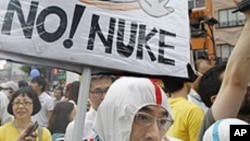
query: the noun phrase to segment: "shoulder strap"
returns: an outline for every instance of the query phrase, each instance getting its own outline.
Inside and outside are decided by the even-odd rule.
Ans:
[[[38,130],[38,135],[39,141],[42,141],[43,128],[41,127],[39,127]]]

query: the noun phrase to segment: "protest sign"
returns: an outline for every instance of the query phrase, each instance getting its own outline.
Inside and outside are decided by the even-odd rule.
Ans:
[[[188,4],[188,0],[163,0],[159,1],[155,0],[86,0],[44,0],[40,1],[36,0],[2,0],[0,3],[0,58],[12,60],[18,62],[50,66],[82,73],[83,77],[81,81],[76,118],[74,132],[74,140],[81,140],[82,129],[83,130],[91,72],[93,67],[101,68],[116,71],[121,71],[156,76],[167,76],[184,78],[188,78],[188,72],[186,67],[190,60]]]
[[[80,68],[85,65],[99,67],[114,70],[153,75],[165,75],[184,78],[188,77],[186,66],[190,61],[188,8],[187,0],[164,0],[160,1],[150,0],[113,0],[109,1],[95,0],[56,0],[52,1],[48,0],[39,1],[33,0],[5,0],[0,2],[0,58],[11,59],[20,62],[31,62],[43,64],[47,61],[49,65],[55,65],[60,68],[81,72]]]

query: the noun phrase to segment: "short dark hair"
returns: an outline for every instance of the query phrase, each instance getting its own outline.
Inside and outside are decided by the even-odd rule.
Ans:
[[[69,95],[69,100],[72,100],[77,104],[79,94],[80,82],[81,81],[75,81],[70,84]],[[116,79],[117,78],[113,75],[99,74],[92,74],[91,78],[91,82],[93,80],[97,80],[95,79],[99,80],[105,78],[110,78],[113,83]],[[91,86],[91,83],[90,84]]]
[[[13,102],[17,96],[18,97],[20,95],[25,96],[25,95],[32,99],[33,105],[33,110],[32,115],[34,115],[40,111],[41,109],[41,104],[37,95],[35,91],[30,87],[24,87],[22,88],[21,88],[15,92],[13,96],[12,96],[8,105],[7,110],[11,115],[15,115],[13,113]]]
[[[221,74],[225,71],[226,67],[226,63],[222,63],[222,64],[217,65],[208,70],[207,72],[202,75],[204,76],[202,76],[198,86],[198,92],[201,97],[202,101],[204,102],[207,107],[211,107],[212,105],[212,103],[210,99],[212,95],[217,95],[221,86],[222,82]]]
[[[184,80],[176,79],[177,80],[173,79],[162,79],[162,80],[164,84],[165,91],[170,94],[171,94],[179,90],[184,87],[185,80],[184,82]]]
[[[62,92],[60,93],[62,97],[63,95],[63,87],[59,86],[60,87],[56,87],[55,90],[56,92],[56,90],[60,90]]]
[[[24,80],[20,80],[19,82],[18,80],[18,84],[19,88],[25,87],[30,85],[27,84],[29,83]]]
[[[97,79],[110,78],[113,83],[117,78],[118,77],[114,75],[102,74],[92,74],[91,79],[92,80]]]
[[[34,78],[31,80],[31,83],[36,83],[41,86],[42,86],[41,92],[42,90],[42,92],[45,91],[47,83],[45,79],[45,78],[42,77],[42,76],[38,76]]]

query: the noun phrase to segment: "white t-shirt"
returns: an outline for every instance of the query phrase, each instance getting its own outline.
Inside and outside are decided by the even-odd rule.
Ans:
[[[82,140],[94,139],[96,135],[96,134],[93,130],[93,124],[95,120],[96,116],[96,114],[97,112],[91,107],[89,111],[86,113],[86,117],[84,127],[83,135]],[[75,122],[73,119],[73,121],[69,123],[66,129],[65,137],[65,141],[71,141],[73,137],[72,137],[73,135],[73,131]]]
[[[48,113],[49,111],[53,111],[54,106],[54,102],[52,97],[50,96],[45,92],[44,92],[39,96],[39,100],[41,103],[41,109],[38,113],[33,116],[32,115],[32,120],[33,122],[37,121],[38,122],[40,126],[45,127],[49,126],[48,125]]]
[[[11,115],[7,112],[7,108],[9,101],[9,100],[6,95],[2,92],[0,92],[0,126],[8,122],[13,120],[13,116]]]

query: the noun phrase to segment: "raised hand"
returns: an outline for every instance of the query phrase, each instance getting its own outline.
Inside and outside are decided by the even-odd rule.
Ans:
[[[172,7],[167,7],[167,5],[169,2],[169,0],[138,0],[139,3],[142,9],[148,14],[154,17],[161,17],[169,14],[175,11],[174,10]]]
[[[20,134],[18,137],[17,141],[36,141],[37,135],[37,133],[33,132],[31,136],[26,137],[27,134],[30,129],[31,129],[33,125],[31,122]]]

